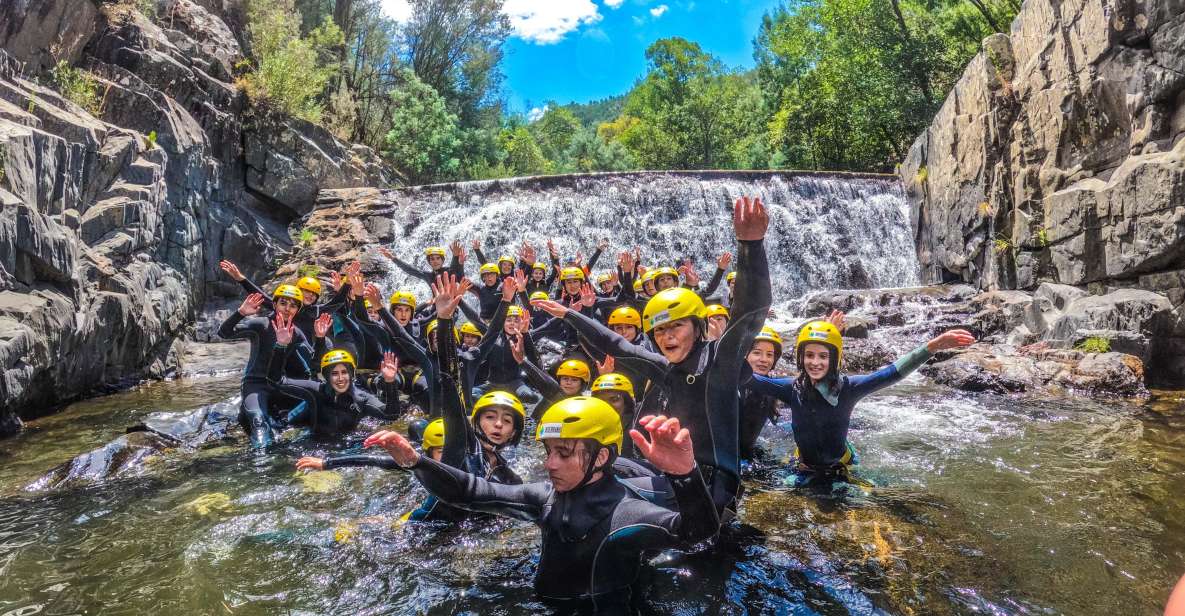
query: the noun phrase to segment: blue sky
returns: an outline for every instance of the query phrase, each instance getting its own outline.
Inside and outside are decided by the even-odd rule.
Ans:
[[[752,67],[752,42],[764,13],[781,4],[781,0],[505,0],[504,10],[510,18],[515,33],[507,43],[503,70],[506,77],[504,88],[512,111],[525,112],[550,100],[585,102],[626,92],[645,71],[644,50],[656,39],[678,36],[695,41],[730,67]],[[399,18],[406,14],[404,0],[384,0],[392,17]]]

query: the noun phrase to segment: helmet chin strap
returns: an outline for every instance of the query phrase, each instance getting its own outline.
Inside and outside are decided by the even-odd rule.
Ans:
[[[601,466],[595,466],[597,457],[602,449],[608,450],[608,448],[598,443],[592,452],[590,452],[590,460],[584,476],[580,482],[571,489],[574,490],[578,489],[588,484],[597,472],[602,472],[606,469],[611,466],[613,457],[611,449],[608,459],[605,464]]]

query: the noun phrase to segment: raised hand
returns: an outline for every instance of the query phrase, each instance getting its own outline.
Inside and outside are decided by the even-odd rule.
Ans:
[[[326,337],[333,323],[333,318],[330,314],[326,313],[319,316],[314,323],[314,333],[317,338],[322,338]]]
[[[609,240],[606,238],[602,238],[597,244],[597,249],[602,252],[606,250],[609,246]]]
[[[252,293],[242,302],[238,310],[239,314],[245,317],[248,317],[257,314],[264,300],[264,295],[257,293]]]
[[[452,274],[447,272],[438,276],[435,282],[431,284],[433,295],[433,301],[436,307],[438,319],[451,319],[459,303],[464,292]]]
[[[391,250],[386,247],[377,247],[377,252],[385,257],[389,260],[394,261],[395,257]]]
[[[294,326],[291,318],[284,318],[281,314],[277,313],[273,321],[273,326],[275,333],[276,344],[280,346],[286,346],[292,342]]]
[[[650,434],[649,442],[638,429],[630,429],[630,436],[639,452],[659,470],[672,475],[687,475],[695,468],[694,453],[689,431],[681,427],[678,419],[659,416],[644,416],[638,423]]]
[[[370,301],[372,305],[377,308],[382,305],[382,302],[379,290],[377,286],[371,283],[367,283],[364,287],[364,299]]]
[[[532,266],[536,261],[537,253],[533,246],[526,242],[524,242],[520,251],[520,257],[524,261]]]
[[[304,470],[319,471],[324,469],[324,459],[310,456],[306,456],[299,459],[296,464],[296,468],[299,470]]]
[[[419,462],[420,456],[404,436],[394,431],[379,431],[366,438],[363,444],[363,448],[376,447],[381,447],[402,467],[410,467]]]
[[[543,310],[554,317],[561,318],[565,316],[569,310],[569,308],[558,302],[548,299],[550,300],[534,300],[530,302],[535,308]]]
[[[509,303],[513,300],[518,288],[516,277],[508,276],[503,279],[501,290],[502,292],[502,300]]]
[[[842,334],[846,329],[845,313],[844,312],[837,310],[832,310],[825,320],[835,326]]]
[[[222,271],[224,272],[237,282],[244,281],[245,277],[240,271],[236,264],[229,260],[222,260],[219,265]]]
[[[678,269],[687,284],[697,288],[700,282],[700,278],[693,268],[692,263],[690,259],[685,259],[682,265]]]
[[[510,338],[512,356],[517,363],[522,364],[525,360],[524,341],[522,333]]]
[[[550,256],[555,261],[558,257],[558,251],[554,245],[553,241],[550,239],[548,239],[546,245],[548,249]]]
[[[753,198],[745,196],[736,200],[734,204],[733,222],[736,239],[741,240],[762,240],[765,236],[769,223],[768,215],[760,198]]]
[[[384,353],[380,367],[380,371],[383,379],[386,383],[394,383],[399,367],[398,361],[394,353],[389,351]]]
[[[622,272],[632,273],[637,262],[634,254],[629,251],[624,251],[619,254],[618,265]]]
[[[344,281],[343,277],[340,273],[336,271],[331,271],[331,279],[332,285],[335,291],[339,291]]]
[[[365,284],[363,275],[359,272],[350,272],[348,276],[350,287],[350,294],[351,298],[356,298],[365,293]]]
[[[725,252],[719,257],[717,261],[717,265],[720,270],[727,270],[732,260],[732,254],[729,252]]]
[[[481,243],[479,239],[473,239],[471,242],[471,249],[475,251],[477,251],[481,249]]]
[[[976,342],[975,336],[966,330],[958,329],[948,331],[936,337],[927,343],[928,350],[932,353],[955,348],[968,346]]]
[[[516,269],[514,275],[514,279],[518,289],[521,293],[526,291],[528,282],[527,275],[524,271],[520,269]]]
[[[454,240],[449,245],[451,253],[455,256],[459,258],[464,254],[464,250],[461,240]]]
[[[722,336],[727,327],[727,321],[722,321],[718,319],[714,319],[712,320],[708,320],[707,327],[707,335],[709,340],[716,340]]]
[[[578,250],[574,258],[574,262],[577,267],[583,267],[584,260],[582,251]]]
[[[345,271],[348,276],[352,277],[361,275],[362,265],[360,261],[354,261],[347,266]]]
[[[586,282],[582,285],[579,300],[580,305],[590,308],[595,305],[597,297],[596,293],[592,285]]]
[[[601,375],[614,372],[615,366],[615,361],[614,357],[607,354],[604,360],[596,363],[599,375]]]

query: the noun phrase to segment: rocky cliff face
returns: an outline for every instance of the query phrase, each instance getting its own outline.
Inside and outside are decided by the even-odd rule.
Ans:
[[[1072,285],[1100,296],[1127,287],[1157,292],[1168,302],[1167,314],[1155,320],[1155,328],[1134,332],[1151,340],[1151,359],[1161,374],[1185,381],[1185,310],[1185,127],[1185,5],[1178,0],[1028,0],[1014,22],[1010,34],[990,36],[950,94],[928,130],[916,140],[901,168],[925,282],[965,281],[986,289],[1035,289],[1044,282]],[[1067,339],[1073,332],[1046,330],[1029,332],[1045,338]]]
[[[175,346],[207,298],[239,289],[218,275],[217,262],[233,258],[249,275],[262,276],[290,246],[288,224],[311,209],[318,189],[387,184],[390,177],[370,150],[338,141],[322,129],[299,121],[253,114],[233,84],[234,67],[244,56],[229,23],[236,23],[232,0],[159,0],[153,20],[126,4],[79,0],[18,0],[0,4],[0,435],[19,428],[18,414],[27,415],[110,382],[166,373],[176,367]],[[48,69],[60,61],[84,67],[96,76],[101,100],[89,113],[48,86]]]

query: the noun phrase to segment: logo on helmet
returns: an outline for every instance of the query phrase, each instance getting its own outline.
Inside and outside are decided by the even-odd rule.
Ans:
[[[665,323],[670,320],[670,314],[669,310],[664,310],[652,316],[650,321],[651,325],[651,329]]]
[[[810,338],[826,340],[828,336],[827,332],[815,330],[808,333]]]
[[[551,423],[547,424],[544,424],[540,427],[538,439],[551,438],[562,438],[562,430],[563,424],[559,423]]]

